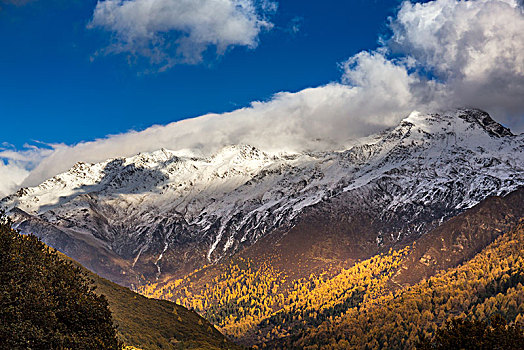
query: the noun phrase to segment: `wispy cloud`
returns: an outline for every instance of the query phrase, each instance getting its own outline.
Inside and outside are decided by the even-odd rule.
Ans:
[[[299,16],[296,16],[292,18],[285,29],[285,31],[293,35],[295,35],[300,32],[301,29],[303,24],[304,18]]]
[[[15,191],[29,174],[29,171],[23,167],[18,166],[11,164],[6,164],[2,161],[0,161],[0,198],[5,196]]]
[[[97,3],[89,28],[100,28],[112,33],[112,43],[101,52],[108,54],[125,54],[135,58],[143,57],[161,70],[166,69],[178,63],[196,64],[202,61],[204,52],[212,47],[219,56],[223,54],[230,48],[237,46],[255,48],[258,44],[259,36],[262,31],[271,29],[273,25],[268,18],[277,11],[277,3],[268,0],[113,0],[104,0]]]
[[[51,155],[54,151],[54,147],[46,145],[40,146],[30,145],[26,144],[22,150],[18,150],[13,146],[4,142],[0,147],[0,198],[15,191],[30,174],[30,170],[36,167],[44,159]]]

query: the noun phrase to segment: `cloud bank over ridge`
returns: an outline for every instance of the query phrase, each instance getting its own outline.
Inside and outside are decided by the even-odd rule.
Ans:
[[[403,3],[400,7],[397,16],[390,21],[391,34],[376,50],[360,52],[341,64],[342,76],[340,81],[294,93],[281,92],[264,102],[254,102],[251,106],[220,115],[211,114],[162,126],[154,126],[139,132],[134,131],[72,146],[59,145],[49,154],[45,154],[24,180],[22,185],[35,185],[48,178],[71,167],[76,161],[97,162],[112,157],[133,155],[139,152],[153,151],[163,147],[170,149],[195,149],[203,153],[212,152],[226,145],[244,143],[270,150],[285,150],[292,151],[338,149],[352,139],[365,136],[395,125],[413,110],[426,111],[466,106],[482,108],[518,132],[524,131],[524,12],[516,0],[435,0],[423,4]]]

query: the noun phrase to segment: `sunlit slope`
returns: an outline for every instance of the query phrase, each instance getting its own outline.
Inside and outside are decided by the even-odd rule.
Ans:
[[[520,224],[499,238],[471,260],[456,268],[451,269],[393,294],[388,294],[361,305],[357,308],[350,308],[340,316],[323,321],[319,326],[277,341],[272,344],[270,348],[286,348],[325,349],[353,348],[358,349],[370,348],[409,349],[414,347],[419,338],[419,331],[431,337],[437,328],[455,316],[477,320],[485,320],[496,314],[500,314],[510,323],[522,323],[524,317],[524,224]]]
[[[194,309],[217,326],[221,331],[245,344],[273,344],[278,338],[301,339],[300,333],[315,334],[312,330],[341,322],[348,314],[353,316],[361,310],[371,309],[396,293],[436,274],[473,258],[501,235],[513,229],[524,216],[524,190],[520,189],[504,197],[491,197],[422,237],[413,244],[399,247],[360,261],[351,259],[346,261],[346,266],[335,266],[312,273],[309,266],[284,262],[289,258],[277,250],[268,249],[258,257],[251,254],[236,256],[227,263],[204,267],[182,279],[165,281],[143,287],[140,291],[145,294],[173,300]],[[295,246],[288,244],[289,249],[295,249],[294,254],[301,255],[299,242]],[[333,244],[333,255],[337,244]],[[258,252],[264,252],[262,248]]]

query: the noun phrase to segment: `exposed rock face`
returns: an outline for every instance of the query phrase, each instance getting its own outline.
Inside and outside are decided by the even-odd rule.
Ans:
[[[296,225],[309,228],[316,237],[323,234],[335,244],[340,232],[353,227],[342,242],[355,257],[400,242],[409,242],[491,195],[504,195],[524,184],[524,135],[515,136],[480,110],[458,110],[449,113],[428,115],[412,114],[393,129],[355,142],[346,150],[317,153],[270,153],[245,145],[227,147],[210,157],[199,157],[192,154],[164,150],[95,164],[79,163],[67,172],[56,176],[33,188],[25,188],[1,200],[1,206],[10,211],[20,230],[37,234],[46,242],[104,276],[125,285],[167,276],[181,276],[197,267],[217,261],[257,242],[275,232],[282,236],[298,231]]]

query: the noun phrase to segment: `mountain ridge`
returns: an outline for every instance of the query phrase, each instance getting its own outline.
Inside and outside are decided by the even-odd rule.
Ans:
[[[1,201],[0,205],[9,210],[20,230],[34,232],[44,240],[53,241],[56,248],[79,260],[94,271],[103,270],[102,275],[127,286],[153,280],[183,275],[205,264],[213,263],[244,249],[276,231],[285,232],[294,227],[298,218],[317,207],[324,207],[326,211],[348,212],[355,210],[370,218],[374,228],[362,234],[370,246],[390,245],[403,240],[410,241],[491,195],[505,195],[524,183],[524,135],[514,135],[484,112],[473,109],[460,109],[452,112],[425,115],[413,112],[395,128],[356,141],[346,150],[327,152],[271,153],[246,145],[229,146],[208,157],[188,153],[163,150],[127,158],[118,158],[95,164],[78,163],[66,173],[60,174],[36,187],[22,189]],[[89,264],[82,261],[82,256],[102,255],[106,262]]]

